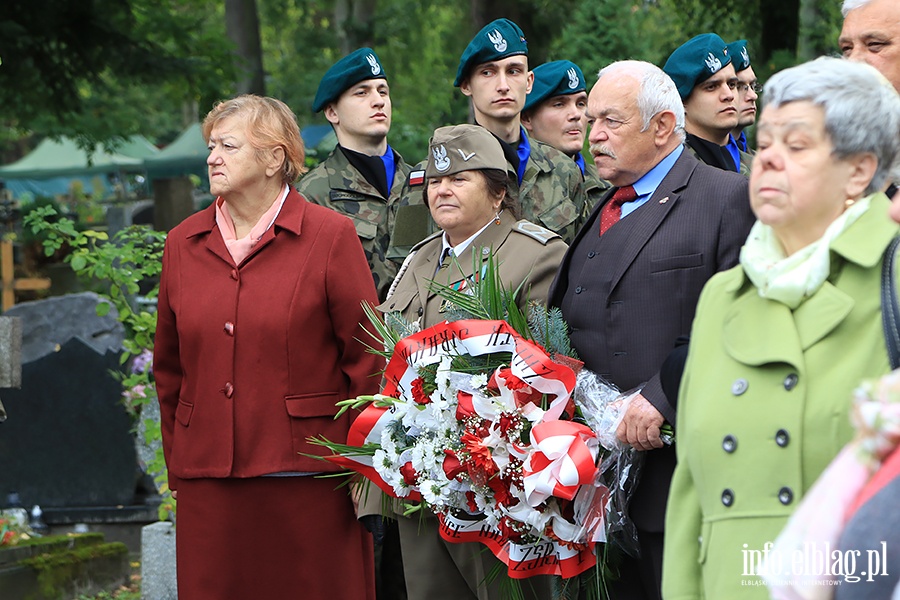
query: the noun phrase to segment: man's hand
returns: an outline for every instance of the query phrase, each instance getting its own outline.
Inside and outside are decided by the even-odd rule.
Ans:
[[[632,445],[635,449],[644,451],[663,447],[664,444],[660,437],[660,428],[665,420],[661,413],[641,394],[637,394],[630,402],[624,416],[617,429],[616,434],[619,441]]]

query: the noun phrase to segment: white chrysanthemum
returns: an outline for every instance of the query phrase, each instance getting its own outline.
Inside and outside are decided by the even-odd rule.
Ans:
[[[436,373],[435,382],[438,390],[442,395],[447,393],[450,389],[449,375],[451,371],[452,357],[448,355],[443,355],[442,357]],[[455,389],[453,393],[455,394]]]
[[[488,379],[488,375],[484,373],[480,373],[471,377],[470,384],[473,388],[478,389],[482,389],[487,385]]]

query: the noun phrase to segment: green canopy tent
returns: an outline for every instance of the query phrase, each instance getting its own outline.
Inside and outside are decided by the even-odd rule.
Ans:
[[[174,140],[161,151],[145,159],[144,164],[149,180],[191,175],[197,175],[205,188],[208,174],[206,160],[209,153],[201,132],[201,127],[198,122],[188,127]]]
[[[111,194],[117,180],[124,183],[126,174],[144,173],[144,159],[158,153],[157,149],[143,136],[132,136],[124,141],[115,152],[109,152],[99,145],[89,154],[72,139],[64,137],[58,140],[46,138],[29,154],[17,161],[0,167],[0,179],[16,199],[25,196],[54,196],[69,193],[74,181],[80,181],[85,193],[92,195],[99,193],[105,196]]]

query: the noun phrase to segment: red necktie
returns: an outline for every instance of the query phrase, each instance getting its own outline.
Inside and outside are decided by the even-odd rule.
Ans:
[[[632,186],[630,185],[618,189],[612,196],[610,200],[603,206],[600,216],[600,226],[599,235],[603,235],[607,230],[620,220],[622,204],[636,199],[638,195]]]

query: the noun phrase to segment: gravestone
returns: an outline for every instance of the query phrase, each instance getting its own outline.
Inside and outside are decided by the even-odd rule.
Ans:
[[[99,524],[144,523],[156,521],[156,509],[136,493],[143,476],[138,462],[132,430],[133,421],[123,406],[121,385],[111,373],[121,369],[119,361],[124,332],[113,311],[101,318],[95,312],[100,299],[96,294],[85,293],[19,304],[8,312],[22,319],[22,388],[3,392],[7,410],[14,417],[0,428],[0,495],[16,490],[25,506],[41,505],[44,520],[49,526],[82,523]]]
[[[141,586],[142,598],[148,600],[177,600],[176,543],[176,531],[172,522],[158,522],[142,528],[141,575]]]
[[[18,318],[3,316],[0,319],[0,389],[7,388],[18,388],[21,384],[21,324]],[[6,420],[7,414],[0,398],[0,424]]]

